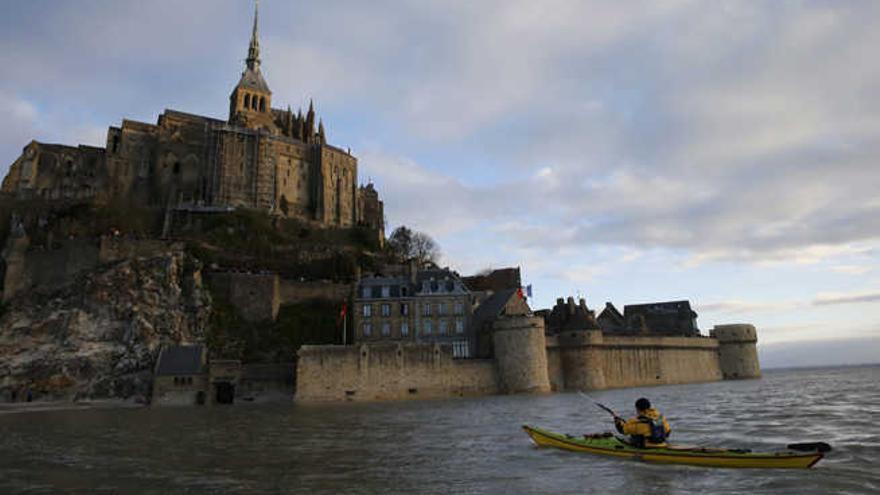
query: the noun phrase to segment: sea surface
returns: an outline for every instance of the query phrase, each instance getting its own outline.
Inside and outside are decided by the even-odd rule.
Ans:
[[[615,390],[593,393],[593,397],[625,413],[639,396],[648,397],[671,421],[676,442],[775,450],[791,442],[826,441],[835,449],[812,470],[740,470],[660,465],[534,447],[519,426],[525,423],[574,434],[609,430],[612,424],[606,414],[574,392],[537,396],[508,396],[395,403],[352,403],[312,406],[289,403],[265,405],[246,404],[213,408],[109,409],[0,414],[0,493],[421,493],[566,494],[570,493],[671,494],[749,493],[754,494],[880,494],[880,366],[769,371],[759,380]]]

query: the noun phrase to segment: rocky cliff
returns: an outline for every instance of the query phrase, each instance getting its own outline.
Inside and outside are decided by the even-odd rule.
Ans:
[[[211,313],[211,296],[201,281],[200,262],[179,250],[145,258],[126,259],[79,276],[74,283],[58,288],[51,293],[23,292],[5,304],[0,322],[0,400],[23,399],[29,389],[36,399],[127,398],[149,395],[152,370],[161,344],[168,342],[198,342],[204,340]]]

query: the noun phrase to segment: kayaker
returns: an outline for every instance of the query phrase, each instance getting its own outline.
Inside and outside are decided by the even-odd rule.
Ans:
[[[628,420],[615,416],[615,428],[622,434],[629,435],[633,445],[641,448],[662,447],[666,445],[666,440],[672,431],[666,419],[655,409],[651,405],[650,401],[645,398],[641,398],[636,401],[635,405],[637,416]]]

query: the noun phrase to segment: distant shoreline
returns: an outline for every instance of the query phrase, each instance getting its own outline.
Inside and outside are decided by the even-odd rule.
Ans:
[[[792,366],[772,367],[762,368],[762,372],[790,371],[793,370],[818,369],[843,368],[875,367],[880,366],[880,362],[875,362],[873,363],[840,364],[824,365],[804,365]]]

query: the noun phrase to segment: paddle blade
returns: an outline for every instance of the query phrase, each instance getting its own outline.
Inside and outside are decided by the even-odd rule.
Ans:
[[[815,442],[811,443],[800,443],[790,444],[786,447],[791,450],[802,451],[817,451],[821,453],[829,452],[833,449],[829,444],[822,442]]]

